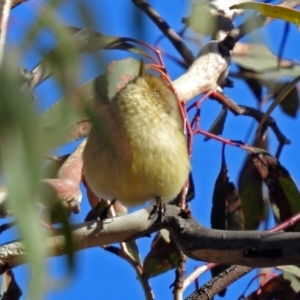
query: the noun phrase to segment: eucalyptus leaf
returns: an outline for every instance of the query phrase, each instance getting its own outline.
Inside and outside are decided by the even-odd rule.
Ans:
[[[213,134],[218,135],[222,134],[224,127],[228,110],[228,108],[224,106],[223,106],[221,111],[212,125],[208,131],[208,132]],[[210,139],[209,137],[205,137],[204,140],[205,141],[206,141]]]
[[[300,75],[299,75],[292,81],[285,86],[284,87],[277,96],[274,100],[261,120],[257,130],[257,132],[260,132],[264,124],[267,120],[271,114],[274,109],[284,100],[293,89],[295,86],[300,80]]]
[[[176,245],[170,238],[169,233],[165,234],[166,230],[164,229],[157,233],[153,240],[151,245],[151,249],[147,255],[144,261],[144,277],[149,278],[154,277],[166,272],[177,267],[180,257],[180,252]]]
[[[278,5],[273,5],[265,3],[249,2],[245,3],[241,3],[230,7],[232,9],[253,9],[259,12],[263,15],[267,17],[279,19],[292,23],[293,23],[299,26],[300,24],[300,12],[294,9],[289,8]]]
[[[108,84],[108,93],[107,95],[109,99],[112,99],[117,93],[119,91],[129,82],[136,78],[139,74],[140,62],[132,58],[126,58],[126,59],[119,61],[112,62],[108,68],[107,78]]]
[[[300,193],[298,188],[296,184],[286,168],[280,164],[277,158],[274,157],[266,151],[262,149],[251,147],[249,147],[249,151],[251,154],[254,164],[268,188],[271,202],[275,205],[276,211],[278,210],[278,217],[280,222],[286,221],[294,215],[300,212]],[[300,229],[300,225],[298,222],[288,230],[299,231]]]
[[[5,183],[9,196],[10,205],[13,210],[16,217],[19,230],[26,249],[27,257],[32,273],[29,288],[32,299],[37,300],[41,299],[45,285],[45,262],[46,252],[44,246],[46,242],[38,220],[37,210],[35,206],[36,199],[41,174],[42,158],[44,147],[41,137],[40,124],[31,100],[17,88],[18,84],[15,79],[17,76],[11,72],[12,66],[14,65],[13,60],[6,58],[7,65],[3,66],[0,73],[0,80],[1,84],[0,95],[0,135],[1,139],[0,154],[1,165]]]
[[[279,61],[278,57],[266,46],[264,44],[256,43],[238,43],[232,54],[232,59],[235,63],[244,68],[260,73],[266,73],[268,74],[267,78],[271,78],[283,76],[296,76],[300,74],[300,68],[298,64],[293,61],[285,60],[282,59]],[[278,62],[280,67],[278,69]]]

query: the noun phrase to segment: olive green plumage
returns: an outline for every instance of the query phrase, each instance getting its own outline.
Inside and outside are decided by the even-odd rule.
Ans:
[[[182,188],[188,177],[190,166],[185,136],[183,132],[183,124],[176,98],[174,94],[161,78],[147,74],[140,74],[137,78],[130,82],[110,100],[105,101],[97,96],[94,102],[96,114],[100,115],[96,125],[91,129],[83,155],[84,165],[84,174],[89,185],[97,196],[108,199],[116,198],[126,205],[131,206],[142,204],[149,200],[161,197],[166,201],[170,201],[176,197]]]

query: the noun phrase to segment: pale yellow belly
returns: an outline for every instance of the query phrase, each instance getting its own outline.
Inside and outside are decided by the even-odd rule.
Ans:
[[[139,146],[133,145],[134,150],[128,156],[128,149],[121,146],[115,149],[106,143],[98,143],[97,149],[90,147],[89,143],[92,143],[93,134],[87,142],[87,147],[84,153],[84,171],[87,181],[94,192],[100,197],[108,199],[116,198],[126,205],[132,206],[144,203],[159,196],[168,201],[174,199],[179,193],[188,177],[190,166],[187,153],[185,138],[183,134],[178,141],[178,135],[174,141],[172,134],[168,133],[168,139],[161,140],[165,135],[153,137],[152,141],[147,140],[145,147],[139,142]],[[92,175],[97,173],[97,177]]]

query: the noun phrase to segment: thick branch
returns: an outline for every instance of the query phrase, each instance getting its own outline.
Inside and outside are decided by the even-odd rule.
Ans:
[[[224,49],[224,42],[212,41],[206,45],[202,48],[198,56],[194,62],[183,75],[182,75],[173,82],[173,84],[179,96],[182,101],[187,102],[202,93],[206,92],[210,90],[215,90],[219,89],[219,83],[226,77],[226,73],[229,67],[230,61],[229,49]]]
[[[140,236],[154,232],[160,229],[163,225],[157,223],[155,218],[149,218],[149,210],[143,209],[128,215],[112,219],[108,219],[104,221],[92,221],[80,224],[74,225],[72,229],[74,245],[74,250],[77,251],[89,248],[101,246],[121,242],[132,239],[137,236]],[[0,274],[7,269],[17,266],[25,262],[25,256],[26,252],[23,243],[20,241],[16,241],[4,244],[0,248]],[[47,238],[46,247],[50,257],[64,255],[66,252],[64,235],[57,231],[53,231],[53,234]]]
[[[247,274],[253,270],[253,268],[239,265],[239,266],[235,265],[231,266],[217,276],[213,278],[207,283],[197,290],[192,293],[187,299],[190,300],[194,299],[201,300],[210,300],[215,295],[243,276]],[[300,213],[290,219],[275,227],[267,231],[270,232],[277,232],[285,229],[289,227],[299,221],[300,217]]]
[[[162,228],[167,228],[170,232],[174,241],[182,252],[189,257],[198,260],[213,262],[224,264],[236,264],[254,267],[268,267],[280,265],[300,264],[300,253],[299,249],[300,237],[300,233],[288,233],[284,232],[276,233],[272,233],[256,231],[230,231],[214,230],[202,227],[191,217],[186,217],[178,207],[167,205],[166,212],[163,221],[157,220],[155,216],[150,214],[152,208],[144,209],[140,210],[128,215],[104,221],[90,222],[73,226],[74,251],[121,242],[147,235]],[[0,271],[4,272],[8,268],[14,267],[25,262],[25,250],[22,242],[16,241],[11,243],[5,244],[0,247],[0,262],[1,266]],[[50,256],[58,256],[66,253],[64,237],[58,230],[55,235],[48,237],[46,245],[48,252]]]
[[[300,237],[300,233],[288,233],[282,232],[276,233],[272,233],[257,231],[230,231],[216,230],[205,228],[200,225],[192,218],[183,219],[177,216],[173,207],[168,207],[168,213],[173,212],[166,218],[167,224],[167,228],[170,232],[175,242],[181,251],[187,256],[196,260],[201,260],[205,261],[231,265],[235,264],[256,267],[269,267],[278,265],[297,264],[300,260],[299,241]]]

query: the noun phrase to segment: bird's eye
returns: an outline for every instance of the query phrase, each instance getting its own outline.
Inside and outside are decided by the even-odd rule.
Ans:
[[[154,90],[154,94],[156,97],[160,97],[161,94],[160,93],[158,90]]]

